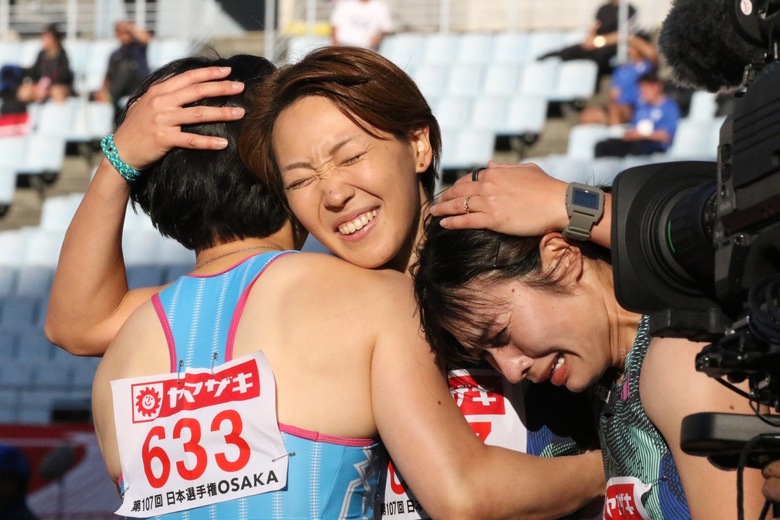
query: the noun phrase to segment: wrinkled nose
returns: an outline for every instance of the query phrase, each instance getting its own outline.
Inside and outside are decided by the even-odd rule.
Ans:
[[[339,179],[339,174],[330,174],[325,180],[322,187],[323,191],[322,199],[326,208],[339,210],[344,207],[354,195],[355,191],[353,187]]]
[[[533,364],[532,359],[512,349],[505,348],[499,349],[490,349],[490,362],[510,383],[518,383],[526,378]]]

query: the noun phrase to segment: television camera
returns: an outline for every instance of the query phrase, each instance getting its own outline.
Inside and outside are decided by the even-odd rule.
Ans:
[[[749,399],[758,406],[780,410],[780,4],[775,0],[719,0],[726,21],[749,53],[741,65],[740,84],[732,93],[735,97],[734,109],[721,126],[717,162],[671,162],[634,167],[621,172],[613,181],[613,265],[617,299],[627,309],[649,315],[652,336],[681,337],[708,343],[697,356],[696,369],[727,384],[748,381]],[[758,413],[754,415],[698,414],[684,418],[681,445],[687,453],[707,456],[716,465],[732,468],[742,464],[759,468],[780,456],[780,417]],[[661,33],[661,49],[685,46],[682,14],[683,5],[679,13],[670,12]],[[710,88],[726,74],[703,76],[699,72],[698,83]],[[700,1],[699,10],[711,9],[710,1]],[[683,72],[695,75],[692,65]]]

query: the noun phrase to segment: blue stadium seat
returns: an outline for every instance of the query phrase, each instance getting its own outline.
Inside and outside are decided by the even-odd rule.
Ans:
[[[0,297],[0,327],[24,329],[31,328],[37,323],[40,310],[40,298],[33,296],[12,295],[8,296]]]

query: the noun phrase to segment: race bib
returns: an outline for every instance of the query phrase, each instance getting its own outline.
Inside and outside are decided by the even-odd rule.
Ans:
[[[519,385],[512,385],[493,369],[462,369],[448,372],[448,379],[451,395],[477,436],[487,444],[525,452],[527,443],[527,430],[522,420],[525,416],[522,394]],[[389,462],[384,489],[384,500],[381,506],[381,518],[408,520],[430,519],[428,515],[407,487],[401,476]]]
[[[277,422],[274,377],[265,356],[259,351],[211,369],[190,369],[177,373],[111,381],[124,489],[123,503],[116,514],[132,517],[146,517],[171,513],[281,489],[286,486],[288,458]]]
[[[640,480],[634,477],[616,477],[608,480],[605,495],[604,520],[650,520],[650,517],[646,511],[642,503],[641,497],[648,492],[649,492],[652,486],[644,483]]]

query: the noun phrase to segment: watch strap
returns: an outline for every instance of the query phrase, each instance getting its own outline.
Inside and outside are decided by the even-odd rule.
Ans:
[[[591,230],[595,222],[595,218],[591,215],[580,213],[575,211],[571,214],[569,222],[563,231],[563,235],[567,238],[583,241],[589,240],[591,235]]]

